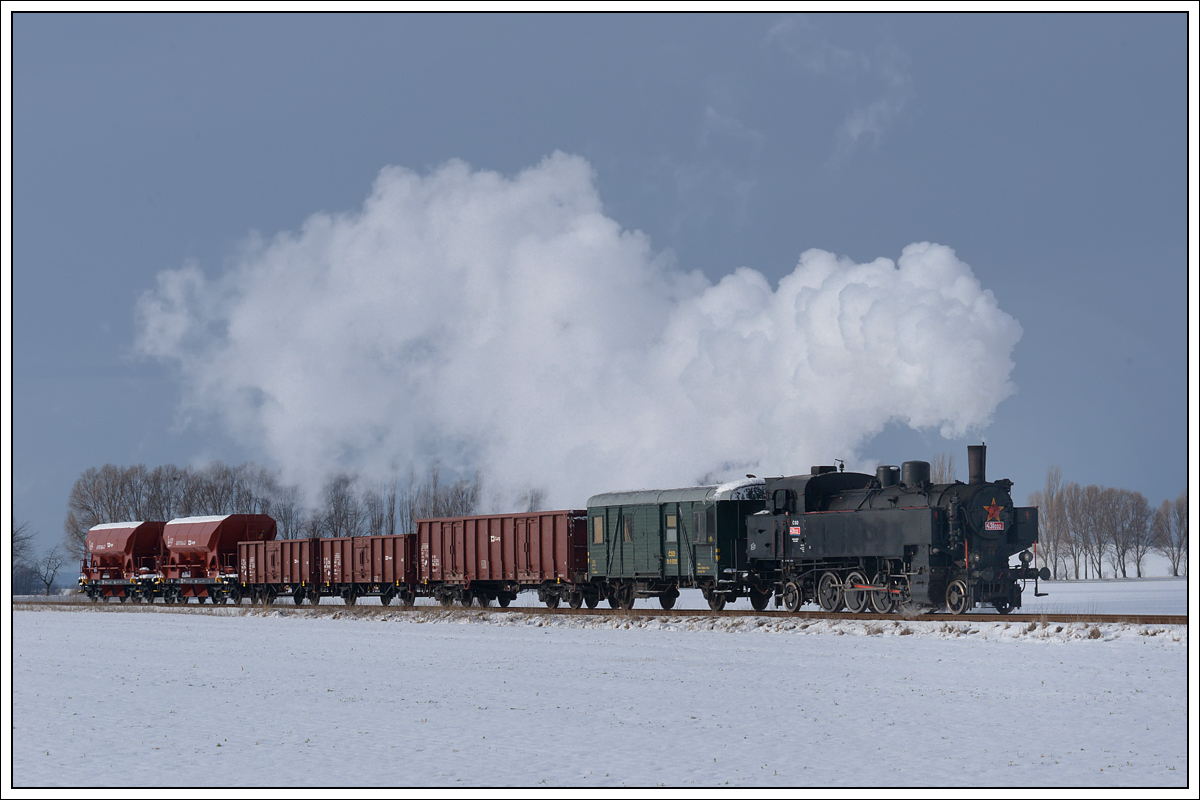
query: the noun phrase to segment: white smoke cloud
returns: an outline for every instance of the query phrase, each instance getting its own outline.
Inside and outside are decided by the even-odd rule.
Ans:
[[[758,271],[742,268],[713,285],[700,273],[680,270],[645,237],[606,218],[586,161],[558,153],[512,178],[451,162],[425,177],[394,166],[383,170],[359,213],[311,216],[298,231],[248,245],[233,270],[211,281],[192,265],[164,272],[137,304],[139,352],[177,367],[182,383],[185,413],[208,416],[312,492],[336,468],[376,477],[437,461],[456,471],[480,470],[491,490],[503,494],[544,486],[551,505],[579,507],[592,493],[629,488],[689,485],[703,475],[788,474],[853,453],[893,420],[955,438],[988,423],[997,404],[1013,392],[1011,353],[1022,331],[947,247],[926,243],[907,246],[896,264],[885,258],[864,265],[811,249],[775,290]]]

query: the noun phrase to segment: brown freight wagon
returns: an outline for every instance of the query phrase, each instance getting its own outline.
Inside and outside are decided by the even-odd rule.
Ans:
[[[238,543],[238,578],[241,596],[248,597],[255,602],[272,603],[279,596],[291,596],[298,606],[307,596],[317,603],[316,588],[319,577],[319,549],[316,538],[290,540],[244,541]]]
[[[90,528],[85,541],[87,555],[81,565],[79,585],[93,603],[115,597],[123,603],[132,598],[135,603],[143,600],[152,601],[162,577],[160,569],[164,554],[163,531],[166,523],[161,521],[133,521],[97,525]]]
[[[494,600],[505,607],[523,590],[537,590],[539,600],[554,608],[564,599],[575,609],[585,603],[594,608],[600,598],[598,590],[587,582],[586,512],[581,510],[551,511],[418,520],[417,540],[419,592],[447,606],[453,603],[489,605]]]
[[[209,597],[216,603],[223,603],[232,597],[236,602],[241,600],[241,586],[238,573],[238,543],[245,541],[268,541],[276,538],[276,523],[270,516],[262,514],[231,514],[227,515],[180,518],[167,523],[162,534],[168,557],[163,568],[165,583],[162,592],[166,603],[185,602],[191,596],[204,603]]]
[[[319,549],[319,559],[316,584],[310,594],[311,602],[318,603],[321,596],[340,596],[347,605],[354,605],[359,597],[376,595],[384,606],[397,599],[404,605],[412,605],[416,595],[415,535],[411,534],[373,536],[321,539],[315,540]]]

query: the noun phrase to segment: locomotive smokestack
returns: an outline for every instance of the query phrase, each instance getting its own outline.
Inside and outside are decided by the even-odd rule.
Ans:
[[[986,444],[979,445],[968,445],[969,483],[973,485],[986,482]]]

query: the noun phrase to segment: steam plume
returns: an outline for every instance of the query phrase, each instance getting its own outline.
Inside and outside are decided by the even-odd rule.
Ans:
[[[680,270],[639,232],[625,230],[604,215],[587,162],[558,153],[512,178],[450,162],[425,177],[393,166],[382,170],[360,212],[312,215],[298,231],[251,243],[228,274],[209,280],[193,264],[163,272],[138,302],[138,351],[177,367],[187,414],[208,416],[312,491],[335,468],[378,477],[437,459],[449,469],[481,472],[493,493],[545,487],[550,505],[578,507],[593,493],[624,488],[686,486],[705,473],[719,479],[743,472],[790,473],[851,453],[892,420],[956,437],[987,424],[998,403],[1013,392],[1011,353],[1022,330],[949,248],[926,242],[905,247],[899,259],[859,264],[811,249],[775,289],[755,270],[742,267],[713,286],[701,273]]]

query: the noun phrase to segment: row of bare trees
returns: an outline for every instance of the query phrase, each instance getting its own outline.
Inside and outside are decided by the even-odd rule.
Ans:
[[[331,475],[323,486],[317,507],[305,506],[299,486],[284,484],[277,473],[254,464],[231,465],[215,462],[201,468],[182,468],[172,465],[154,467],[106,465],[86,470],[76,481],[68,498],[68,511],[64,526],[66,550],[77,558],[84,558],[87,531],[95,525],[119,521],[168,520],[181,517],[245,513],[267,513],[277,521],[278,538],[333,537],[388,534],[413,531],[417,519],[478,513],[481,481],[478,475],[449,482],[442,481],[440,465],[434,464],[420,480],[414,468],[404,484],[396,475],[385,481],[366,481],[345,471]],[[540,494],[533,493],[531,503],[540,502]]]
[[[1174,577],[1186,572],[1188,545],[1187,489],[1175,501],[1166,500],[1155,510],[1141,493],[1122,489],[1063,482],[1060,467],[1049,468],[1044,489],[1030,493],[1028,503],[1039,508],[1039,554],[1056,579],[1101,578],[1107,576],[1129,577],[1129,565],[1133,565],[1137,577],[1143,577],[1143,561],[1153,551],[1168,559]]]

